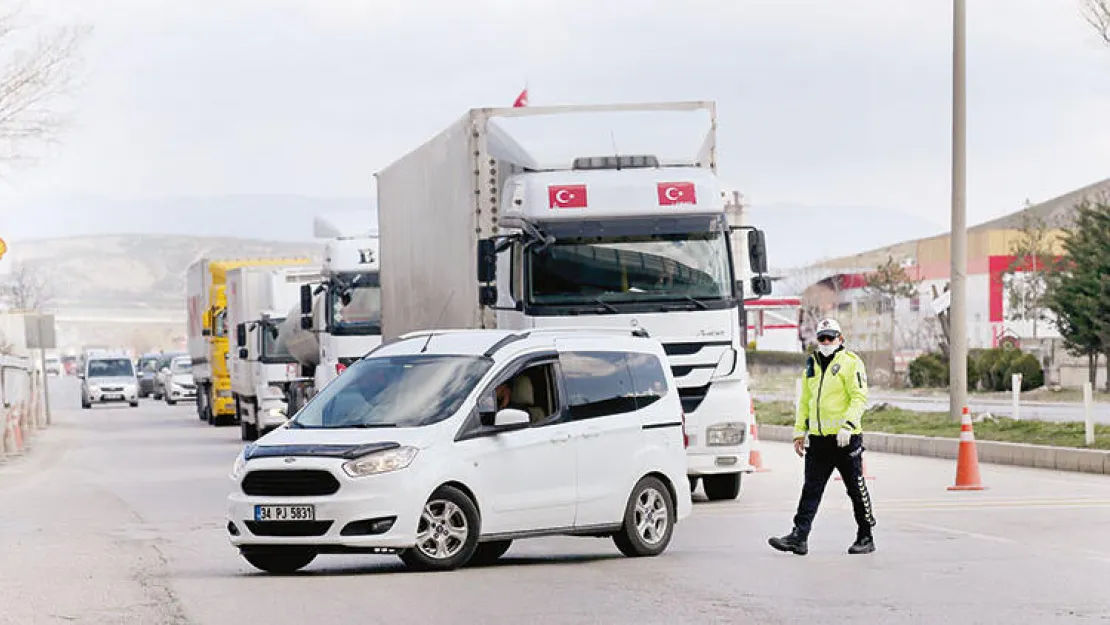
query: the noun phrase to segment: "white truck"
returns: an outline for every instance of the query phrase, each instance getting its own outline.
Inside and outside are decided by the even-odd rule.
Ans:
[[[283,268],[246,266],[227,271],[227,315],[229,331],[233,333],[234,341],[229,358],[232,394],[243,440],[250,441],[287,421],[286,397],[289,384],[299,378],[299,365],[280,339],[279,328],[286,311],[298,302],[301,286],[320,283],[320,267],[293,267]]]
[[[742,473],[754,471],[749,461],[752,406],[746,370],[744,300],[771,292],[762,231],[729,223],[722,186],[716,175],[716,111],[712,101],[651,104],[474,109],[431,140],[377,173],[382,261],[383,338],[388,341],[410,331],[452,328],[618,327],[649,334],[664,343],[683,404],[691,487],[701,480],[709,500],[734,499],[739,493]],[[739,233],[744,249],[733,249],[733,230]]]
[[[279,339],[300,366],[296,378],[290,385],[286,398],[289,416],[295,414],[307,400],[341,374],[345,368],[381,343],[381,295],[379,271],[379,243],[376,229],[371,223],[372,217],[357,212],[354,220],[349,213],[346,220],[336,216],[315,218],[314,231],[317,238],[327,238],[319,283],[301,285],[299,302],[289,310],[279,329]]]

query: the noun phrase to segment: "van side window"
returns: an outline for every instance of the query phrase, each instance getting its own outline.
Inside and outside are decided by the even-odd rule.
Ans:
[[[570,419],[579,420],[635,411],[637,407],[633,382],[627,361],[627,354],[623,352],[565,352],[560,355],[560,363],[564,378]]]
[[[511,408],[522,410],[529,413],[531,425],[539,425],[549,420],[556,413],[556,398],[552,364],[548,363],[528,367],[495,387],[495,401],[498,409]]]
[[[645,408],[667,395],[668,388],[664,370],[659,358],[651,354],[639,352],[630,352],[626,356],[629,369],[632,377],[633,387],[638,409]]]

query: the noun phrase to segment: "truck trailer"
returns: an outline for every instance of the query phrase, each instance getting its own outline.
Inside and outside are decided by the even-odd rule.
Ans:
[[[339,375],[351,364],[381,343],[381,296],[379,266],[379,244],[376,227],[372,225],[370,216],[359,214],[355,221],[347,216],[317,217],[313,228],[318,238],[327,238],[319,283],[301,285],[299,301],[289,310],[279,328],[279,338],[298,363],[297,378],[289,385],[286,399],[288,413],[291,417],[313,396]]]
[[[228,366],[228,340],[226,278],[228,270],[248,266],[268,266],[273,267],[310,265],[313,261],[308,258],[200,258],[187,268],[186,285],[187,331],[188,353],[192,360],[194,380],[197,386],[196,407],[198,418],[212,425],[238,423]]]
[[[734,499],[739,493],[742,473],[751,472],[749,435],[753,414],[745,357],[744,300],[769,294],[764,237],[759,229],[730,224],[721,181],[717,178],[716,111],[712,101],[649,104],[473,109],[432,139],[377,173],[382,265],[383,338],[387,341],[416,330],[463,328],[619,327],[657,337],[664,345],[680,393],[688,444],[688,472],[692,488],[701,480],[709,500]]]
[[[298,301],[301,285],[319,283],[321,276],[319,267],[274,268],[270,267],[240,267],[227,272],[228,326],[234,332],[235,344],[229,357],[232,395],[241,428],[242,440],[249,441],[286,422],[288,416],[286,398],[289,384],[299,376],[298,364],[280,339],[279,327],[288,308]]]

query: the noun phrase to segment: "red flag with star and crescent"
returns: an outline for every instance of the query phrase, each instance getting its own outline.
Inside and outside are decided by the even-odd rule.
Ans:
[[[528,106],[528,89],[526,88],[520,92],[513,105],[514,108],[524,107]]]

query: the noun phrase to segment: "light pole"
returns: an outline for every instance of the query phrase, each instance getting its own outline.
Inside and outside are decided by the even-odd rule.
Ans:
[[[967,404],[967,357],[968,347],[966,298],[967,240],[966,217],[966,28],[966,0],[953,0],[953,19],[952,164],[950,258],[951,264],[950,337],[950,415],[955,420],[961,419],[963,409]]]

